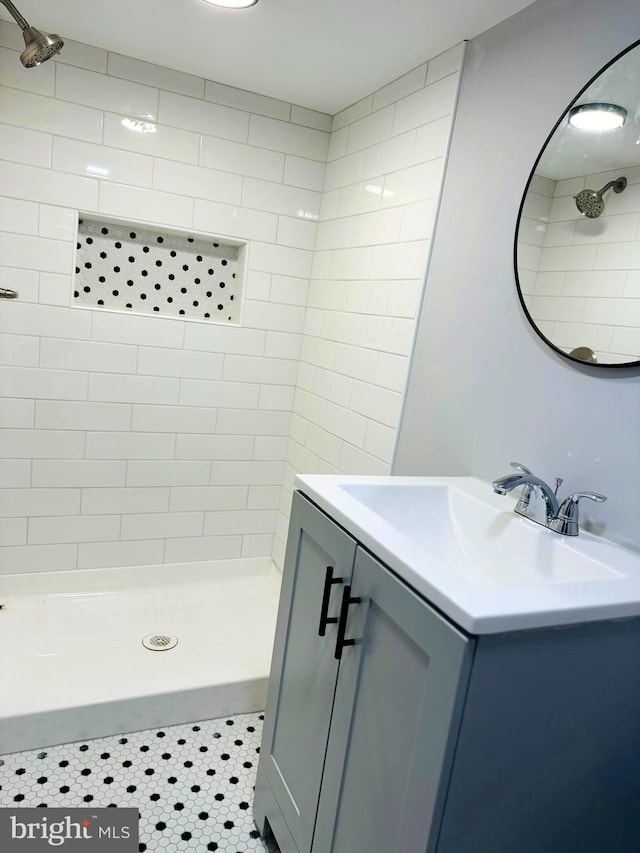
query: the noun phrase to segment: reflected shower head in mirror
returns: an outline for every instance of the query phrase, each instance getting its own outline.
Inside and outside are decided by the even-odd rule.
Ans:
[[[25,48],[20,57],[22,64],[28,68],[34,67],[44,62],[60,51],[64,44],[63,38],[56,34],[46,34],[31,26],[27,22],[10,0],[0,0],[21,28],[25,44]]]
[[[608,182],[605,186],[598,191],[590,189],[585,189],[580,192],[574,197],[578,211],[584,216],[588,218],[597,218],[604,212],[604,205],[603,194],[613,187],[614,193],[620,193],[627,187],[627,179],[622,176],[616,180]]]

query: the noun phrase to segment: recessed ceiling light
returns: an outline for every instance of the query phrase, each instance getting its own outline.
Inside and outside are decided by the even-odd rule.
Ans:
[[[582,130],[595,131],[601,131],[614,129],[622,127],[626,121],[627,111],[623,107],[608,103],[592,103],[590,104],[582,104],[572,108],[569,112],[568,120],[570,125]]]
[[[259,0],[204,0],[209,4],[221,7],[235,9],[241,9],[250,7],[256,5]]]

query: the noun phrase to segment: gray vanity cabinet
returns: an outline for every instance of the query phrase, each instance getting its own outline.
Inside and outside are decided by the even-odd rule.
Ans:
[[[371,853],[375,851],[401,851],[405,853],[430,853],[435,847],[439,822],[468,678],[473,641],[455,629],[373,557],[358,548],[350,595],[355,598],[347,625],[349,638],[358,638],[357,643],[344,649],[340,663],[313,847],[314,853]]]
[[[267,819],[283,853],[360,853],[396,849],[406,853],[425,853],[425,842],[442,809],[452,749],[467,682],[473,641],[458,631],[307,500],[297,493],[294,498],[254,806],[255,821],[261,832]],[[339,661],[335,658],[339,629],[356,643],[344,645]],[[321,612],[328,601],[326,634],[319,637]],[[342,609],[348,617],[343,627],[337,623]],[[346,596],[352,601],[348,609],[341,599]]]
[[[342,588],[350,582],[357,542],[296,492],[292,509],[282,585],[254,808],[256,823],[262,831],[266,817],[277,837],[282,853],[300,853],[311,850],[339,662],[334,657],[335,635]],[[325,604],[325,636],[319,636],[321,610]]]
[[[295,493],[254,804],[255,822],[262,833],[268,822],[283,853],[601,853],[640,851],[640,617],[472,636],[457,628],[302,495]],[[338,636],[347,641],[338,660],[335,655]],[[321,613],[328,617],[319,633]]]

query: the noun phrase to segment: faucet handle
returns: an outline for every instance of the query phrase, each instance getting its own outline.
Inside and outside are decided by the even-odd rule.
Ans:
[[[593,492],[577,492],[571,494],[564,499],[560,506],[556,517],[550,522],[549,527],[556,532],[574,536],[579,534],[579,502],[583,497],[599,503],[606,501],[607,497],[601,494]]]
[[[607,497],[599,493],[591,492],[577,492],[570,495],[563,501],[563,505],[570,501],[576,505],[581,498],[587,498],[593,501],[601,503],[607,500]]]

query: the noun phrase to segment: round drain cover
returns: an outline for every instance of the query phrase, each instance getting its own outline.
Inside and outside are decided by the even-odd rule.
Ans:
[[[145,636],[142,640],[143,647],[153,651],[165,651],[174,648],[178,642],[178,638],[173,635],[158,633],[153,633]]]

